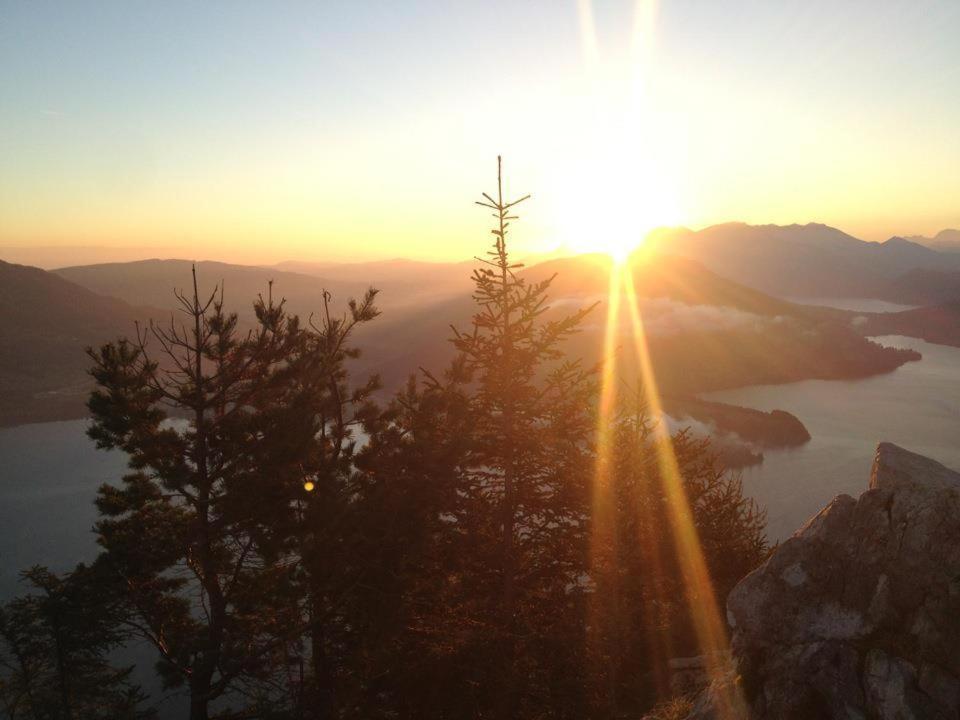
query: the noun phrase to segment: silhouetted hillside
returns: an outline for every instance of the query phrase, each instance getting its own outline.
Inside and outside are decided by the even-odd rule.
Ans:
[[[742,223],[728,223],[694,231],[683,228],[656,230],[645,240],[650,251],[677,254],[696,260],[723,277],[780,297],[876,297],[886,281],[913,269],[960,269],[960,257],[939,252],[902,238],[894,238],[882,243],[873,243],[860,240],[832,227],[820,224],[780,226],[774,225],[753,226]]]
[[[224,283],[226,304],[248,318],[252,316],[252,303],[259,293],[266,294],[271,280],[275,282],[276,293],[288,299],[289,310],[306,316],[321,309],[324,288],[331,292],[335,301],[342,302],[348,296],[361,295],[369,285],[369,282],[321,278],[268,268],[204,261],[196,264],[201,290],[212,289],[217,283]],[[190,283],[192,262],[188,260],[171,259],[79,266],[54,270],[57,275],[100,294],[116,297],[132,304],[144,304],[162,308],[174,309],[177,303],[173,293],[174,288],[184,288]]]
[[[805,315],[818,311],[777,298],[730,280],[710,270],[702,263],[668,253],[648,259],[640,253],[631,261],[634,286],[640,296],[648,298],[664,298],[691,305],[721,306],[764,315],[792,314]],[[584,255],[576,257],[557,259],[525,269],[525,275],[535,281],[557,273],[557,278],[552,287],[557,297],[577,296],[601,298],[606,296],[609,288],[611,261],[607,255]]]
[[[877,294],[880,299],[907,305],[935,305],[960,300],[960,271],[924,269],[914,269],[886,282]]]
[[[918,356],[910,351],[883,348],[867,340],[850,325],[851,313],[793,304],[725,279],[690,259],[663,256],[647,260],[637,259],[631,265],[640,313],[661,389],[667,396],[692,396],[696,393],[753,384],[786,382],[809,378],[855,378],[888,371]],[[52,273],[21,267],[31,280],[30,302],[19,303],[14,282],[6,283],[10,315],[22,313],[6,334],[9,388],[20,388],[4,408],[8,420],[77,416],[86,363],[81,347],[132,332],[133,319],[148,312],[135,310],[131,304],[158,306],[151,314],[165,318],[174,305],[172,289],[190,283],[190,262],[177,260],[140,262],[69,268]],[[440,371],[452,356],[450,324],[468,328],[473,304],[468,291],[450,297],[450,289],[440,298],[418,302],[411,293],[406,307],[384,291],[379,302],[384,314],[356,336],[363,353],[357,370],[380,373],[390,393],[421,366]],[[547,316],[564,314],[573,306],[600,303],[566,349],[592,364],[601,358],[610,285],[610,259],[599,254],[550,260],[520,271],[532,281],[557,275]],[[253,299],[273,279],[275,296],[287,297],[289,309],[304,316],[321,310],[324,288],[334,293],[335,309],[369,285],[351,278],[323,278],[263,268],[201,262],[198,266],[202,289],[224,281],[228,307],[249,315]],[[616,331],[623,375],[637,373],[634,331],[625,296]],[[16,370],[33,375],[31,382],[20,382]],[[465,269],[455,265],[448,272],[459,275]],[[466,280],[449,278],[447,288]],[[118,296],[118,301],[90,291]],[[69,401],[66,388],[78,395]]]
[[[275,292],[288,300],[288,309],[305,317],[322,309],[324,289],[331,293],[335,307],[340,307],[347,298],[361,295],[371,285],[379,289],[381,305],[395,310],[438,300],[458,292],[469,293],[469,266],[393,261],[370,263],[338,264],[284,263],[283,268],[296,268],[305,272],[206,261],[196,263],[201,286],[212,288],[216,283],[224,282],[227,304],[248,318],[252,317],[252,302],[259,293],[266,293],[269,281],[274,280]],[[174,308],[173,288],[182,288],[189,280],[192,261],[171,259],[79,266],[54,270],[60,276],[96,292],[120,298],[131,303],[143,303],[165,308]]]
[[[4,319],[0,336],[0,425],[84,416],[86,395],[92,385],[87,375],[88,360],[83,347],[111,339],[120,334],[132,334],[134,321],[152,315],[149,309],[135,308],[120,300],[97,294],[42,269],[0,262],[0,315]]]
[[[393,303],[407,304],[437,300],[459,294],[467,293],[471,290],[470,275],[474,262],[425,262],[399,258],[390,260],[348,263],[333,263],[290,261],[276,264],[277,269],[323,278],[334,278],[338,281],[366,283],[378,288]]]

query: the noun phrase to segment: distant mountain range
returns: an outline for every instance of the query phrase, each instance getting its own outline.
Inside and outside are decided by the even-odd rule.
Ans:
[[[899,303],[948,305],[960,284],[960,258],[901,238],[870,244],[823,225],[777,227],[728,224],[695,231],[680,229],[655,231],[630,265],[661,389],[668,398],[689,398],[697,393],[755,383],[776,383],[809,378],[851,378],[886,372],[918,356],[912,352],[882,348],[862,336],[894,327],[871,318],[854,322],[859,313],[795,304],[788,297],[878,297]],[[8,320],[0,333],[1,424],[83,415],[83,398],[90,387],[82,347],[131,333],[134,319],[166,318],[175,305],[172,289],[189,286],[191,263],[185,260],[149,260],[62,268],[53,272],[0,263],[0,310]],[[371,285],[381,288],[382,315],[356,338],[363,350],[356,371],[380,373],[387,388],[395,388],[420,366],[440,371],[452,354],[450,324],[467,328],[473,311],[470,274],[476,263],[429,263],[395,260],[370,263],[285,263],[273,268],[210,262],[197,263],[202,290],[224,282],[227,305],[250,323],[252,302],[273,280],[274,297],[286,297],[290,311],[306,316],[321,309],[325,290],[332,294],[335,311]],[[599,254],[550,259],[521,270],[531,281],[555,275],[550,313],[558,314],[600,300],[569,351],[591,364],[600,358],[610,280],[610,259]],[[950,336],[951,313],[942,310],[931,316],[901,316],[894,331],[904,334]],[[632,332],[626,311],[618,329],[624,375],[636,374]],[[707,407],[686,402],[686,409]]]
[[[921,236],[913,236],[906,238],[911,241],[944,252],[960,252],[960,230],[956,229],[946,229],[941,231],[932,238]]]
[[[741,223],[728,223],[694,231],[683,228],[656,230],[649,235],[641,252],[677,254],[696,260],[723,277],[779,297],[881,298],[894,302],[910,302],[897,295],[897,279],[906,273],[917,270],[944,272],[960,271],[960,254],[945,253],[907,239],[895,237],[881,243],[863,241],[834,228],[819,224],[781,226],[773,225],[754,226]],[[954,291],[960,298],[960,282]]]
[[[467,269],[452,274],[450,266],[412,263],[372,263],[368,272],[351,266],[291,264],[311,272],[203,261],[195,263],[201,290],[208,292],[219,283],[223,285],[228,304],[244,316],[252,318],[252,305],[258,294],[266,295],[273,280],[275,297],[285,297],[291,311],[305,316],[321,309],[324,291],[330,292],[335,305],[362,294],[372,285],[380,289],[382,302],[395,309],[428,302],[464,291],[468,286]],[[76,266],[54,270],[54,274],[100,294],[116,297],[133,304],[143,304],[166,308],[175,307],[174,288],[184,288],[190,283],[192,262],[187,260],[145,260],[134,262]],[[430,265],[429,272],[420,265]]]

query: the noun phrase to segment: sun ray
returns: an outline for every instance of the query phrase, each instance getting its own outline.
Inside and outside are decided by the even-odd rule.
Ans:
[[[651,361],[631,270],[627,268],[624,274],[623,285],[632,326],[636,354],[647,402],[653,416],[660,420],[655,427],[658,466],[667,502],[668,518],[686,589],[686,600],[700,650],[706,661],[709,675],[712,680],[720,680],[726,672],[729,642],[687,497],[683,487],[681,473],[668,429],[662,420],[663,412],[654,370]],[[718,695],[718,707],[722,718],[741,718],[744,706],[743,699],[735,685],[718,683],[724,690]]]
[[[599,52],[591,0],[577,0],[581,43],[581,50],[583,54],[585,66],[590,73],[594,72],[598,61]]]
[[[617,343],[619,336],[622,272],[617,264],[611,262],[606,317],[601,358],[600,391],[595,436],[596,458],[592,486],[591,509],[590,562],[593,594],[588,610],[591,630],[588,638],[591,655],[596,659],[594,669],[599,679],[604,676],[602,640],[603,629],[607,620],[608,602],[617,589],[608,585],[614,574],[609,572],[617,560],[617,549],[613,491],[610,482],[610,465],[612,461],[612,438],[616,412]]]

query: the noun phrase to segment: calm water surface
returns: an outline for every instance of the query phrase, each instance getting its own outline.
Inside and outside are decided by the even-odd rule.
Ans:
[[[0,570],[0,598],[7,598],[18,590],[18,572],[34,564],[44,564],[56,571],[72,568],[77,562],[92,559],[97,552],[91,529],[96,517],[94,498],[97,487],[105,481],[118,482],[125,468],[125,456],[115,452],[98,451],[85,434],[88,422],[79,420],[28,425],[0,430]]]
[[[856,381],[805,381],[787,385],[756,386],[709,394],[710,399],[766,410],[784,409],[798,416],[812,434],[812,441],[797,449],[765,452],[763,464],[743,471],[745,490],[768,509],[769,533],[773,539],[787,537],[840,492],[856,496],[867,488],[874,452],[879,441],[890,441],[912,451],[927,455],[952,468],[960,469],[960,348],[945,347],[906,337],[890,336],[874,339],[883,345],[916,349],[924,356],[921,361],[908,363],[892,373]]]
[[[909,363],[890,374],[854,381],[806,381],[787,385],[750,387],[711,394],[710,399],[766,410],[777,408],[792,412],[804,421],[813,439],[800,449],[765,452],[764,464],[743,471],[745,490],[768,509],[770,537],[785,538],[839,493],[857,495],[867,487],[873,455],[878,442],[886,439],[960,470],[960,350],[910,338],[892,337],[877,338],[884,345],[915,348],[923,354],[922,361]],[[0,431],[0,599],[16,592],[18,571],[38,562],[62,571],[95,555],[96,547],[90,530],[97,516],[93,503],[97,486],[104,482],[118,482],[125,469],[124,457],[119,453],[98,451],[85,435],[86,421],[70,421],[23,426]]]

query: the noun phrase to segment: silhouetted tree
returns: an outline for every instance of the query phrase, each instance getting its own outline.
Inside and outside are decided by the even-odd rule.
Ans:
[[[485,194],[479,204],[494,211],[493,248],[473,275],[476,310],[470,330],[455,330],[454,343],[472,377],[469,397],[473,442],[462,480],[463,503],[457,508],[457,527],[464,541],[458,578],[459,616],[475,629],[464,651],[470,657],[462,711],[481,716],[519,717],[539,706],[557,707],[550,696],[560,688],[570,689],[570,652],[583,644],[577,616],[581,611],[579,580],[585,566],[590,467],[593,377],[576,363],[564,362],[559,344],[576,331],[590,307],[568,316],[548,316],[548,291],[553,278],[529,283],[509,257],[507,237],[515,206],[527,198],[504,200],[499,157],[497,197]],[[570,714],[577,715],[575,706],[568,702]]]
[[[284,553],[296,563],[295,583],[306,643],[301,650],[290,649],[296,661],[295,708],[299,717],[331,717],[356,694],[357,676],[352,664],[365,627],[354,613],[363,602],[379,547],[369,545],[369,508],[366,476],[354,472],[355,458],[362,439],[381,419],[381,411],[371,398],[380,386],[376,375],[353,386],[346,364],[360,353],[351,343],[358,327],[375,319],[379,313],[375,305],[376,291],[371,289],[359,302],[351,300],[344,315],[332,313],[326,293],[321,314],[309,324],[292,353],[288,372],[290,383],[284,383],[282,392],[267,397],[263,412],[280,412],[305,424],[305,432],[297,435],[308,442],[293,456],[301,458],[296,465],[286,464],[296,480],[285,485],[291,492],[284,521],[271,523]]]
[[[118,623],[118,609],[108,590],[109,583],[96,570],[80,565],[70,574],[58,576],[37,565],[22,574],[31,591],[0,608],[0,700],[4,716],[10,720],[129,720],[154,717],[154,712],[143,707],[145,696],[131,678],[132,667],[117,668],[110,664],[107,657],[128,639]]]
[[[355,548],[365,565],[363,576],[350,597],[348,623],[357,633],[349,670],[354,683],[345,716],[361,718],[438,717],[461,688],[452,685],[459,673],[455,658],[464,630],[457,622],[449,604],[450,586],[456,585],[462,547],[456,517],[463,500],[459,492],[463,466],[472,442],[472,419],[462,385],[450,376],[440,383],[431,377],[419,384],[413,380],[396,396],[376,427],[371,428],[369,444],[357,455],[356,487],[359,500],[355,523],[359,541]]]
[[[294,582],[292,565],[263,561],[263,551],[272,541],[263,514],[277,506],[263,490],[265,483],[279,485],[272,473],[292,464],[310,449],[311,425],[287,414],[285,421],[264,410],[292,375],[288,359],[303,335],[295,318],[286,318],[282,305],[260,299],[256,306],[257,329],[244,336],[237,333],[237,316],[224,312],[222,291],[214,291],[205,302],[199,295],[195,271],[192,295],[178,294],[186,325],[151,326],[150,338],[160,346],[162,365],[148,354],[147,333],[138,332],[138,343],[119,341],[90,352],[98,388],[88,401],[94,422],[89,433],[101,448],[120,448],[129,455],[130,473],[123,478],[123,488],[102,485],[96,502],[102,516],[96,527],[103,553],[100,562],[117,576],[130,614],[126,621],[159,650],[159,668],[168,686],[188,686],[191,719],[208,718],[210,703],[240,689],[244,681],[269,674],[278,636],[296,626],[295,607],[285,589]]]

